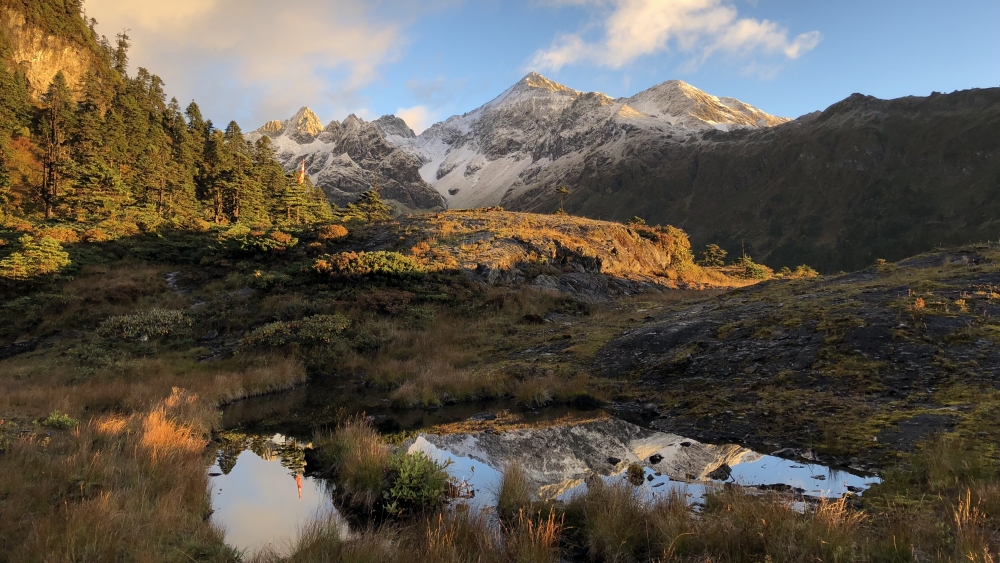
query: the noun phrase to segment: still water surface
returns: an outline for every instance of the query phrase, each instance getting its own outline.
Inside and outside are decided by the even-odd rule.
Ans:
[[[391,427],[421,428],[417,435],[402,446],[411,452],[421,451],[441,462],[451,461],[447,471],[474,493],[472,498],[455,501],[482,507],[492,506],[503,467],[516,459],[536,485],[538,497],[564,500],[586,491],[588,479],[600,478],[609,483],[624,480],[630,464],[642,465],[645,479],[637,487],[637,493],[651,499],[675,492],[686,496],[692,504],[700,501],[708,490],[727,482],[749,487],[780,487],[801,497],[836,498],[848,493],[860,494],[879,479],[831,469],[823,465],[801,463],[760,453],[736,444],[705,444],[676,435],[650,430],[604,414],[581,417],[584,421],[576,424],[561,418],[566,411],[535,414],[530,423],[501,433],[490,430],[456,432],[453,426],[444,434],[436,424],[467,419],[474,410],[467,405],[453,410],[446,408],[434,413],[404,413],[402,420],[380,415],[379,421]],[[281,435],[257,434],[232,442],[228,450],[220,450],[217,462],[211,469],[213,520],[224,527],[228,544],[251,553],[269,546],[282,552],[290,545],[304,525],[319,515],[336,514],[332,492],[324,481],[308,476],[303,451],[307,445]],[[300,432],[308,424],[298,417],[284,425],[271,404],[259,411],[252,405],[242,405],[240,427],[286,428]],[[249,411],[263,418],[245,417]],[[226,413],[232,423],[234,413]]]

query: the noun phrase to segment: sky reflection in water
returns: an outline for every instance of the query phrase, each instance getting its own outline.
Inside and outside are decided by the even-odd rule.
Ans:
[[[220,474],[210,478],[211,501],[214,512],[211,520],[224,528],[227,545],[252,553],[269,545],[280,552],[285,551],[298,535],[298,531],[318,516],[329,514],[335,511],[331,496],[322,481],[308,477],[301,478],[302,490],[300,499],[295,476],[275,458],[269,461],[248,450],[240,454],[230,473],[222,476],[218,463],[209,470],[210,474]]]

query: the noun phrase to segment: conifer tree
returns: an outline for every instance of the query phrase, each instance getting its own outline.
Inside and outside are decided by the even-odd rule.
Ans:
[[[392,208],[382,199],[377,191],[373,189],[362,193],[356,203],[352,204],[349,208],[353,206],[363,217],[367,222],[372,223],[388,220],[392,215]]]
[[[43,202],[46,218],[52,218],[54,209],[57,202],[64,175],[72,166],[66,144],[74,121],[74,111],[72,95],[61,70],[55,76],[51,85],[42,99],[41,141],[42,147],[43,178],[39,196]]]
[[[62,248],[59,242],[49,237],[43,237],[37,242],[29,235],[23,235],[19,240],[21,250],[13,253],[0,261],[0,278],[23,281],[37,276],[55,273],[71,264],[69,256]]]
[[[111,58],[112,64],[112,68],[116,71],[123,77],[127,78],[128,58],[128,50],[131,46],[127,32],[123,31],[116,36],[116,45]]]

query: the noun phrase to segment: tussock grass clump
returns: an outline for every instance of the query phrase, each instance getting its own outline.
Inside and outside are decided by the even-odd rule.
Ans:
[[[318,435],[314,440],[314,447],[320,452],[320,462],[343,487],[351,504],[370,508],[381,499],[385,484],[391,452],[378,433],[366,418],[359,416],[348,419],[333,432]]]
[[[367,509],[378,506],[394,516],[429,510],[441,506],[445,499],[449,477],[444,466],[422,453],[393,452],[367,419],[356,415],[340,425],[334,432],[316,435],[313,446],[318,450],[320,463],[343,491],[343,496],[350,505]]]
[[[39,438],[30,436],[15,442],[0,456],[0,498],[5,499],[0,510],[0,543],[8,547],[0,559],[7,561],[94,561],[147,560],[151,553],[163,561],[184,561],[196,556],[215,561],[236,561],[237,554],[223,544],[221,532],[203,522],[208,507],[204,452],[206,444],[205,427],[184,417],[196,412],[197,397],[178,389],[170,398],[144,414],[97,416],[70,433],[57,433],[40,443]]]
[[[863,545],[858,532],[864,519],[860,512],[849,509],[846,498],[830,501],[824,500],[800,513],[789,500],[770,496],[758,497],[739,489],[726,488],[709,494],[701,517],[693,520],[690,534],[673,546],[678,554],[697,554],[701,553],[726,554],[732,561],[752,561],[767,558],[777,562],[820,561],[843,562],[855,561]]]
[[[495,493],[497,514],[504,520],[511,521],[526,508],[530,507],[533,499],[533,485],[523,467],[517,463],[509,463],[504,469],[499,487]]]
[[[243,558],[243,563],[316,563],[325,562],[376,563],[405,560],[397,532],[389,529],[369,530],[353,533],[349,531],[345,522],[339,515],[330,514],[318,518],[305,526],[299,533],[298,537],[289,547],[286,554],[273,548]]]
[[[632,486],[624,482],[605,484],[597,478],[588,483],[588,493],[573,498],[566,507],[567,522],[577,530],[578,539],[592,556],[601,560],[617,562],[631,561],[649,552],[646,521],[649,511]]]

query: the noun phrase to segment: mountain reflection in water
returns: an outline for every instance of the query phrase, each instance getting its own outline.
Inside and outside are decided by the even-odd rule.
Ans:
[[[860,494],[878,479],[758,453],[743,446],[706,444],[667,433],[651,430],[602,414],[577,421],[517,423],[504,428],[483,421],[429,427],[401,446],[408,452],[420,451],[441,462],[451,461],[446,470],[472,497],[455,501],[482,507],[493,506],[504,467],[515,462],[521,465],[536,488],[538,498],[564,500],[586,491],[588,480],[599,478],[607,482],[625,479],[630,465],[641,465],[643,481],[633,483],[641,495],[650,499],[680,493],[692,503],[699,502],[710,488],[725,483],[792,493],[799,497],[836,498],[848,493]],[[281,551],[287,548],[306,524],[318,515],[336,514],[331,492],[323,481],[305,475],[305,450],[311,446],[280,435],[263,437],[232,431],[221,434],[217,464],[211,468],[213,520],[225,528],[227,544],[252,552],[268,546]],[[350,532],[343,523],[344,535]]]
[[[563,500],[586,490],[586,479],[598,475],[606,480],[623,479],[630,464],[642,465],[645,481],[639,486],[650,498],[677,491],[695,501],[701,498],[710,484],[727,482],[744,486],[783,490],[814,498],[835,498],[847,493],[860,493],[877,480],[815,464],[804,464],[755,452],[742,446],[705,444],[675,435],[646,429],[616,418],[610,418],[578,425],[467,434],[421,434],[407,445],[410,452],[421,451],[439,461],[452,460],[449,472],[457,479],[466,481],[477,491],[475,504],[489,504],[499,485],[499,477],[506,464],[519,463],[536,486],[538,497]]]

